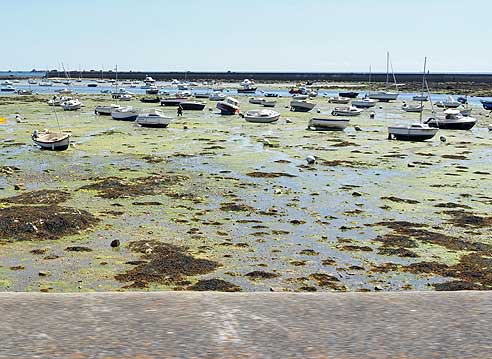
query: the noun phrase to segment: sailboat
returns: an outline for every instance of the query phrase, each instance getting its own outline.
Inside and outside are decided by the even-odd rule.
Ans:
[[[437,128],[432,128],[428,125],[422,123],[422,112],[420,112],[420,119],[419,123],[415,123],[410,125],[397,125],[388,127],[388,139],[404,140],[411,141],[422,141],[430,139],[434,137],[438,130]],[[424,90],[424,84],[426,84],[425,73],[427,58],[425,58],[424,63],[424,71],[422,89],[422,94]],[[419,106],[423,107],[422,100]],[[431,108],[432,106],[432,100],[431,102]]]
[[[369,98],[378,100],[382,102],[388,102],[392,100],[396,100],[398,96],[398,92],[390,92],[386,90],[384,91],[378,91],[369,93]],[[387,89],[389,85],[389,75],[390,57],[389,52],[387,52],[386,71],[386,83],[385,88]],[[394,73],[392,70],[393,74],[393,77],[396,88],[398,91],[398,87],[396,83],[396,78]]]
[[[66,132],[61,132],[60,125],[56,111],[55,106],[52,106],[54,112],[58,127],[58,132],[53,132],[49,130],[45,130],[40,133],[36,129],[31,136],[34,143],[42,149],[57,151],[62,151],[68,149],[70,142],[71,134]]]

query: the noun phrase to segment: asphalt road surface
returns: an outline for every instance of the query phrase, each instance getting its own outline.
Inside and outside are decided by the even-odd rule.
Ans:
[[[106,293],[80,294],[0,293],[0,358],[56,358],[71,359],[94,358],[140,358],[362,358],[492,358],[492,292],[432,292],[313,294],[262,293],[227,294],[221,293],[162,292],[158,293]]]

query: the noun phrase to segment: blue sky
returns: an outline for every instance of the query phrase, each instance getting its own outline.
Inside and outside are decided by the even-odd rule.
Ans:
[[[492,5],[491,0],[423,0],[403,1],[393,0],[351,1],[313,0],[176,0],[172,1],[142,0],[65,0],[24,0],[20,1],[0,0],[0,11],[2,15],[0,70],[14,70],[56,68],[62,62],[71,69],[110,69],[116,64],[121,70],[197,71],[366,71],[371,64],[373,71],[385,71],[385,53],[390,51],[395,71],[421,71],[423,56],[428,56],[430,71],[473,72],[492,72],[492,28],[490,20]]]

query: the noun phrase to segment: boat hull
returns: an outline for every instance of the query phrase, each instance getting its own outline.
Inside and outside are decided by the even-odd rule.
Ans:
[[[316,130],[335,131],[343,131],[347,127],[349,123],[349,119],[343,119],[323,118],[316,117],[309,120],[308,127]]]
[[[358,92],[354,92],[350,91],[351,92],[340,92],[339,95],[340,97],[355,98],[360,94]]]
[[[238,113],[239,112],[239,108],[230,105],[225,103],[219,102],[218,104],[217,102],[216,108],[220,110],[222,116],[223,115],[234,115]]]
[[[160,102],[161,106],[177,107],[183,102],[187,100],[184,98],[181,99],[162,99]]]
[[[205,108],[205,104],[201,103],[187,102],[183,102],[179,104],[181,106],[183,110],[192,111],[201,111]]]
[[[292,101],[290,104],[290,110],[294,112],[308,112],[312,110],[315,106],[315,104],[311,103],[304,102],[300,101]]]
[[[428,140],[433,138],[437,132],[437,129],[432,128],[430,129],[417,129],[405,127],[391,126],[388,127],[389,137],[393,139],[407,141],[423,141]]]
[[[386,102],[393,101],[397,99],[398,95],[397,93],[369,93],[368,97],[371,99],[374,99],[382,102]]]
[[[257,90],[257,88],[249,88],[245,89],[237,89],[237,93],[255,93]]]
[[[59,151],[63,151],[68,149],[70,144],[70,135],[69,137],[68,135],[58,141],[43,141],[33,136],[32,137],[33,142],[42,149],[45,150]]]
[[[468,130],[472,129],[475,125],[476,124],[476,120],[466,121],[439,121],[431,120],[427,122],[427,123],[429,127],[451,130]]]

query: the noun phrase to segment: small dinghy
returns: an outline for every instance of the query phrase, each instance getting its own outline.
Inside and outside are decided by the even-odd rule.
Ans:
[[[315,105],[316,104],[305,101],[291,101],[290,104],[290,110],[294,112],[308,112],[312,110],[315,106]]]
[[[135,121],[138,115],[137,111],[132,108],[134,107],[129,106],[127,107],[122,107],[114,109],[111,113],[111,115],[114,120],[129,121]]]
[[[157,96],[153,97],[142,97],[140,100],[140,102],[145,103],[160,103],[161,98]]]
[[[249,99],[249,103],[253,104],[257,104],[261,105],[265,99],[261,97],[254,97]]]
[[[41,133],[40,134],[36,129],[32,135],[32,139],[34,143],[42,149],[57,151],[62,151],[68,149],[70,142],[70,134],[63,132],[53,132],[46,130]]]
[[[117,109],[121,108],[121,106],[114,104],[110,104],[112,105],[99,105],[95,107],[94,113],[97,115],[101,115],[110,116],[113,111]]]
[[[354,106],[347,106],[345,107],[335,107],[331,114],[334,116],[357,116],[361,114],[363,110],[360,109]]]
[[[209,93],[194,93],[194,95],[193,96],[198,99],[200,98],[201,99],[208,99],[210,95]]]
[[[484,110],[492,111],[492,101],[490,100],[482,100],[480,101],[482,105]]]
[[[266,107],[270,107],[272,108],[276,106],[276,101],[274,100],[265,100],[261,102],[262,106]]]
[[[432,128],[425,124],[417,123],[409,125],[397,125],[388,127],[388,139],[392,139],[410,141],[422,141],[430,139],[434,137],[438,130],[437,128]]]
[[[216,108],[220,110],[221,111],[221,115],[233,115],[239,113],[240,110],[239,105],[239,101],[231,97],[227,97],[224,101],[221,101],[217,103]]]
[[[87,82],[87,87],[97,87],[98,85],[98,83],[94,82],[89,82],[88,84]]]
[[[143,127],[158,128],[164,128],[168,126],[171,120],[171,118],[162,114],[162,112],[156,109],[154,109],[147,113],[139,114],[136,119],[135,122],[139,125]]]
[[[1,91],[4,92],[14,92],[16,91],[14,87],[11,85],[6,85],[8,86],[1,87]]]
[[[82,103],[80,100],[76,99],[72,99],[61,103],[61,107],[66,111],[72,111],[80,109],[82,105]]]
[[[155,86],[150,86],[150,87],[146,89],[146,94],[158,94],[159,92],[159,88]]]
[[[182,110],[193,111],[202,111],[205,107],[206,106],[205,103],[199,102],[188,101],[184,101],[180,103],[179,106],[181,106]]]
[[[271,93],[265,93],[265,97],[279,97],[279,94],[277,93],[273,93],[269,92]]]
[[[63,89],[56,90],[54,91],[60,94],[73,94],[73,91],[71,89],[65,88]]]
[[[350,119],[342,119],[326,117],[319,116],[321,117],[315,117],[311,119],[308,123],[308,128],[314,130],[338,131],[344,130],[348,126]]]
[[[263,109],[261,110],[253,110],[247,111],[244,115],[244,119],[249,122],[260,123],[270,123],[274,122],[278,120],[280,116],[280,113],[273,110]]]
[[[349,103],[351,99],[348,97],[344,97],[339,96],[335,97],[329,97],[328,100],[329,103],[340,104],[347,104]]]
[[[402,108],[403,111],[408,112],[414,112],[418,113],[423,111],[424,106],[421,104],[408,104],[404,102],[401,108]]]
[[[365,98],[361,99],[356,99],[352,101],[352,105],[359,108],[370,108],[375,106],[377,102],[376,100],[368,98]]]

